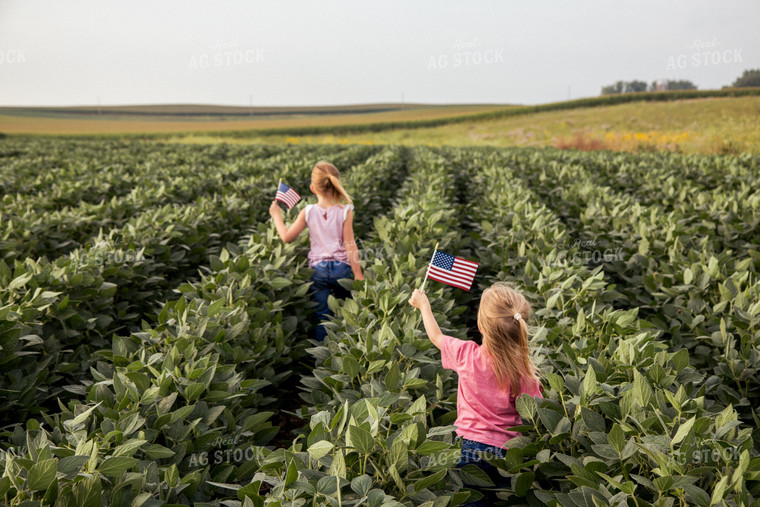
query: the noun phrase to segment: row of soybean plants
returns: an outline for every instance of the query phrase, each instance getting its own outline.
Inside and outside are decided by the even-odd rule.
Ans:
[[[94,143],[89,157],[79,161],[84,154],[74,149],[71,157],[85,169],[81,175],[74,170],[60,171],[58,186],[74,187],[63,196],[56,186],[41,190],[35,195],[19,193],[4,195],[1,209],[3,229],[0,233],[0,256],[7,261],[45,255],[52,259],[95,241],[99,232],[128,227],[139,221],[142,214],[191,205],[203,205],[218,196],[228,194],[233,187],[244,199],[257,190],[256,186],[240,186],[240,182],[268,172],[289,160],[301,158],[307,150],[300,148],[268,149],[254,148],[221,151],[218,147],[177,147],[175,153],[159,151],[148,159],[139,150],[136,157],[124,149],[119,151],[122,156],[120,165],[110,164],[112,155],[99,157]],[[114,186],[111,182],[125,179],[125,184]],[[107,143],[99,148],[108,154]],[[187,157],[179,156],[183,151],[189,152]],[[327,153],[336,152],[332,147]]]
[[[61,189],[68,188],[74,192],[59,192],[59,200],[71,196],[69,204],[75,203],[77,190],[91,191],[101,194],[101,198],[111,194],[127,194],[131,188],[126,184],[132,177],[129,170],[136,171],[141,169],[129,164],[130,157],[140,164],[171,158],[173,163],[177,163],[179,157],[185,157],[192,152],[180,153],[173,146],[143,143],[139,144],[114,140],[82,140],[51,138],[20,138],[4,139],[0,146],[3,163],[0,167],[2,178],[2,189],[5,194],[20,193],[42,198],[41,193],[61,185]],[[109,168],[115,176],[123,175],[105,184],[89,177],[95,168]],[[110,178],[104,174],[101,178]]]
[[[155,211],[143,213],[120,229],[111,231],[87,247],[78,249],[51,262],[46,259],[17,261],[12,268],[0,260],[0,341],[3,369],[0,396],[9,407],[36,412],[55,396],[82,393],[86,386],[79,381],[87,378],[92,350],[108,346],[111,335],[140,329],[142,320],[151,322],[172,289],[189,278],[228,242],[238,240],[252,223],[263,218],[273,195],[278,175],[297,179],[305,186],[314,157],[332,154],[349,165],[364,158],[368,151],[333,147],[313,153],[303,149],[300,157],[292,157],[260,167],[259,173],[232,183],[225,195],[214,196],[200,204],[163,207]],[[14,413],[6,412],[3,416],[4,421],[13,421]]]
[[[45,414],[5,433],[4,474],[0,481],[0,493],[7,505],[58,503],[62,505],[163,505],[167,503],[197,504],[217,498],[232,473],[252,476],[252,444],[267,445],[279,430],[270,423],[272,413],[261,410],[276,404],[277,387],[289,376],[304,347],[297,341],[303,338],[309,309],[308,274],[299,244],[283,245],[271,224],[259,223],[239,245],[230,244],[211,260],[210,270],[198,281],[179,285],[180,298],[165,304],[154,327],[143,324],[142,331],[113,337],[111,348],[95,352],[84,404],[71,402],[54,415]],[[369,159],[385,172],[401,174],[405,171],[399,151],[387,150]],[[368,187],[392,189],[393,182],[383,183],[383,171],[375,172],[376,180],[366,179]],[[354,169],[363,171],[369,164],[358,164]],[[294,172],[292,181],[306,182]],[[233,466],[247,457],[248,465]]]
[[[528,148],[514,151],[510,156],[520,159],[535,158],[534,162],[549,166],[558,171],[577,165],[594,174],[597,182],[621,191],[635,195],[639,201],[649,204],[659,202],[667,209],[670,197],[676,196],[681,200],[688,199],[691,193],[685,188],[671,184],[675,182],[686,182],[700,190],[725,189],[738,190],[747,185],[752,185],[760,167],[760,157],[749,154],[735,156],[713,155],[685,155],[669,153],[640,153],[598,152],[591,154],[587,152],[562,150],[540,150]],[[536,175],[543,182],[550,182],[548,175],[539,171]]]
[[[750,197],[757,182],[760,157],[745,155],[740,157],[691,155],[687,156],[664,154],[643,156],[634,154],[612,154],[606,153],[592,156],[573,154],[559,159],[555,157],[547,165],[551,173],[557,173],[567,181],[572,183],[578,176],[575,172],[580,171],[580,178],[585,181],[592,175],[594,183],[629,197],[634,201],[647,206],[655,206],[665,214],[673,212],[684,214],[684,204],[690,207],[685,214],[692,220],[699,220],[704,210],[714,215],[717,208],[721,208],[721,223],[713,236],[727,248],[740,250],[752,245],[752,233],[756,234],[758,219],[746,220],[752,216]],[[733,220],[731,214],[744,218],[744,222]],[[554,176],[542,173],[543,179]],[[730,207],[725,206],[726,202],[732,203]]]
[[[184,203],[212,193],[196,183],[215,174],[223,175],[223,161],[215,159],[212,168],[210,156],[205,155],[205,164],[197,160],[183,164],[176,163],[176,158],[163,150],[147,151],[144,145],[130,148],[122,143],[105,142],[97,143],[63,143],[59,141],[51,143],[51,149],[60,144],[71,147],[65,159],[53,161],[47,156],[34,157],[34,152],[14,157],[13,170],[23,176],[28,173],[35,174],[34,165],[46,165],[46,172],[37,175],[27,187],[4,194],[2,204],[3,224],[1,257],[8,261],[44,255],[55,258],[85,244],[99,230],[117,227],[136,215],[159,204]],[[235,166],[226,166],[228,171]]]
[[[300,413],[309,424],[289,448],[270,451],[257,446],[256,473],[248,483],[232,485],[243,505],[378,505],[458,504],[469,498],[469,491],[462,491],[462,476],[453,469],[460,452],[454,437],[456,383],[453,372],[441,368],[439,353],[423,332],[420,316],[406,303],[413,289],[420,285],[435,242],[442,251],[460,251],[465,243],[458,225],[459,206],[455,205],[459,167],[429,148],[411,147],[408,176],[400,187],[396,204],[390,212],[375,218],[373,230],[363,242],[364,250],[371,253],[365,264],[366,283],[353,286],[352,298],[342,302],[330,300],[335,316],[328,324],[327,340],[308,349],[316,363],[312,373],[304,377],[301,396],[305,403]],[[449,334],[462,335],[465,330],[454,328],[450,318],[464,309],[455,307],[445,288],[432,282],[426,289],[442,329]],[[465,473],[481,475],[470,468]]]
[[[740,409],[744,422],[757,426],[760,420],[757,408],[760,395],[758,376],[760,369],[760,257],[756,245],[760,244],[760,199],[745,182],[738,188],[714,188],[703,190],[689,180],[673,182],[658,193],[671,211],[665,212],[661,204],[642,205],[629,195],[595,184],[596,177],[578,165],[561,175],[556,173],[548,175],[559,182],[559,190],[551,195],[552,206],[564,215],[568,224],[589,243],[589,249],[611,253],[608,258],[600,257],[604,269],[618,285],[620,305],[641,306],[643,315],[663,331],[663,338],[675,349],[686,347],[690,352],[692,365],[710,375],[707,383],[709,395]],[[685,200],[673,187],[687,190]],[[755,442],[760,441],[760,434],[755,434]],[[665,165],[660,171],[668,172]]]
[[[760,157],[747,154],[737,156],[715,155],[677,155],[664,153],[659,155],[641,156],[634,154],[627,154],[616,157],[609,154],[591,158],[591,163],[584,167],[596,173],[594,163],[603,163],[601,167],[608,169],[596,172],[602,177],[605,185],[634,194],[640,200],[648,204],[659,203],[668,210],[673,197],[681,201],[690,199],[691,194],[689,190],[678,183],[688,182],[689,186],[698,191],[706,190],[739,191],[748,185],[752,186],[760,168]]]
[[[177,185],[172,176],[181,174],[187,177],[210,177],[215,171],[208,170],[212,167],[222,172],[233,161],[243,164],[250,164],[282,151],[282,147],[260,145],[256,146],[244,146],[214,145],[189,147],[180,145],[142,144],[112,141],[72,141],[50,140],[41,145],[29,140],[0,144],[0,154],[4,155],[4,163],[0,168],[3,179],[4,198],[15,204],[24,198],[38,209],[48,211],[77,206],[82,203],[94,203],[128,195],[137,187],[144,187],[146,178],[150,178],[153,185]],[[12,147],[24,148],[24,151],[13,152]],[[189,192],[190,188],[182,188],[181,192]]]
[[[515,502],[513,495],[528,497],[523,501],[556,505],[656,505],[725,503],[729,505],[749,505],[755,500],[760,459],[754,456],[751,428],[740,421],[734,407],[710,400],[705,383],[708,375],[690,366],[689,350],[670,347],[657,339],[661,332],[651,323],[638,317],[638,309],[615,309],[616,293],[600,269],[568,261],[582,246],[569,244],[571,231],[520,176],[527,168],[510,167],[502,153],[494,152],[486,157],[474,183],[488,190],[475,206],[482,230],[480,258],[493,257],[485,266],[501,266],[487,275],[492,280],[508,281],[527,294],[536,308],[532,342],[536,362],[544,377],[544,400],[522,396],[516,405],[523,419],[522,436],[512,440],[506,458],[494,462],[505,474],[513,477],[513,490],[500,494]]]
[[[760,157],[748,155],[735,156],[719,156],[658,154],[654,155],[599,153],[593,155],[552,151],[521,150],[513,152],[509,157],[518,167],[522,167],[521,175],[529,180],[546,197],[551,198],[564,192],[571,186],[590,184],[601,187],[603,192],[612,192],[642,206],[655,207],[663,214],[676,213],[682,219],[699,222],[705,213],[709,214],[713,229],[712,239],[727,248],[735,249],[742,255],[757,242],[758,220],[753,190],[757,182]],[[559,208],[557,212],[572,219],[582,210]],[[562,204],[562,200],[551,200],[551,204]]]

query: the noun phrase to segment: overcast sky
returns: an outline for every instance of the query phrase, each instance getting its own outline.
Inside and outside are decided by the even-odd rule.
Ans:
[[[760,0],[641,0],[632,2],[591,0],[413,1],[332,1],[64,0],[0,0],[0,105],[102,105],[180,103],[240,105],[328,105],[385,102],[470,103],[510,103],[533,104],[599,95],[601,86],[621,80],[689,79],[702,90],[728,85],[746,69],[760,67]]]

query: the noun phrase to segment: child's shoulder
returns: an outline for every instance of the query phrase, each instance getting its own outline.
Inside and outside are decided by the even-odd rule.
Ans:
[[[451,369],[456,371],[469,370],[480,356],[479,352],[480,346],[475,342],[471,340],[457,338],[449,335],[443,334],[441,338],[440,345],[442,364],[444,368]]]
[[[456,351],[461,353],[465,351],[470,353],[476,351],[480,349],[480,345],[474,340],[458,338],[453,336],[444,334],[442,337],[442,345],[445,340],[447,346]]]
[[[460,344],[458,345],[468,344],[472,345],[479,346],[476,341],[466,338],[460,338],[455,336],[443,334],[444,337],[448,339],[453,340],[457,342],[462,342],[457,344]]]
[[[343,214],[342,212],[343,218],[342,216],[344,223],[347,219],[349,211],[353,211],[354,209],[354,205],[352,204],[346,204],[342,205],[337,203],[337,207],[338,205],[341,210],[342,208]]]

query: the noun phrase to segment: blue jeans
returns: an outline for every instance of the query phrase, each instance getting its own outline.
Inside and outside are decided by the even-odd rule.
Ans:
[[[462,452],[460,460],[456,466],[457,468],[461,468],[469,464],[475,465],[485,472],[494,483],[496,488],[510,489],[511,485],[510,479],[501,476],[497,468],[486,461],[486,459],[493,459],[502,457],[506,454],[506,450],[502,448],[468,439],[458,437],[462,442]],[[478,491],[485,495],[483,499],[465,504],[467,506],[482,506],[493,505],[498,499],[494,493],[482,490],[479,486],[469,485],[463,480],[465,486],[469,489]]]
[[[329,260],[320,262],[313,267],[314,272],[311,278],[312,284],[310,288],[311,293],[316,303],[315,309],[318,321],[318,324],[315,330],[314,338],[319,341],[323,341],[326,335],[326,332],[323,326],[319,324],[329,318],[331,313],[328,307],[328,298],[331,293],[336,298],[343,299],[350,296],[350,292],[338,283],[340,279],[353,277],[351,266],[341,261],[333,260]]]

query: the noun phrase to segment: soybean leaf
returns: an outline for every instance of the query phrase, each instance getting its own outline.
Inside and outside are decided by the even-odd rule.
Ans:
[[[433,485],[443,479],[447,472],[447,470],[441,470],[437,472],[415,482],[413,486],[415,492],[420,491]]]
[[[28,489],[35,491],[46,491],[56,477],[57,463],[57,458],[51,458],[34,464],[29,470],[27,482]]]
[[[103,474],[112,477],[118,477],[128,469],[135,465],[138,460],[134,458],[123,456],[113,456],[105,459],[103,463],[97,469]]]
[[[692,416],[689,420],[687,420],[684,424],[680,425],[677,431],[672,440],[672,444],[677,444],[681,442],[688,434],[694,425],[696,420],[696,416]]]
[[[369,454],[374,447],[374,439],[369,432],[360,427],[353,425],[349,427],[350,439],[353,446],[362,454]]]
[[[515,479],[514,483],[514,487],[515,493],[519,496],[524,497],[529,492],[535,478],[535,474],[531,471],[528,471],[521,474]]]
[[[311,446],[307,450],[309,454],[312,458],[317,460],[324,456],[333,449],[333,444],[327,440],[323,440],[317,442]]]

